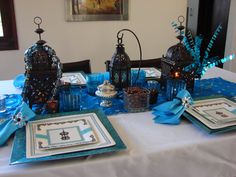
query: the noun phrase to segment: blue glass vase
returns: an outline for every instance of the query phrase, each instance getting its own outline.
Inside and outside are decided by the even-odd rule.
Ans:
[[[60,112],[76,111],[81,110],[81,91],[79,86],[74,85],[70,85],[68,86],[63,86],[61,87],[59,92],[59,96]]]
[[[168,80],[167,78],[166,93],[167,100],[173,100],[173,98],[175,98],[178,92],[184,89],[186,89],[186,84],[184,80],[179,79],[175,79],[169,78]]]

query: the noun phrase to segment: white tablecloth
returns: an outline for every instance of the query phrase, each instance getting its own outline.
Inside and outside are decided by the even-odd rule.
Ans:
[[[183,120],[180,125],[175,126],[156,124],[152,121],[153,116],[150,111],[145,113],[127,114],[121,114],[109,117],[109,119],[127,146],[127,150],[121,152],[87,157],[82,159],[77,158],[66,160],[53,161],[44,163],[28,164],[9,166],[8,163],[11,151],[11,141],[6,147],[0,148],[0,177],[50,177],[54,176],[61,177],[84,177],[105,177],[103,176],[111,177],[167,177],[236,177],[236,132],[234,132],[218,135],[210,135],[194,126],[186,120]],[[236,74],[231,73],[217,68],[210,70],[205,77],[216,77],[221,76],[225,79],[236,82]],[[0,84],[0,90],[4,86]]]

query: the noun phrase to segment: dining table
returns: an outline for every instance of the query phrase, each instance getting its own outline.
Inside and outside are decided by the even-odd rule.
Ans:
[[[236,132],[233,131],[220,134],[210,134],[196,126],[186,119],[183,118],[179,125],[158,124],[153,121],[154,116],[151,111],[136,113],[125,113],[108,116],[109,120],[123,141],[127,148],[126,150],[82,157],[52,161],[32,163],[13,165],[9,165],[13,137],[8,141],[6,145],[0,148],[0,177],[94,177],[236,177]],[[236,74],[220,68],[215,67],[208,70],[202,79],[219,77],[232,82],[236,82]],[[0,81],[0,94],[20,94],[21,90],[14,87],[12,80]]]

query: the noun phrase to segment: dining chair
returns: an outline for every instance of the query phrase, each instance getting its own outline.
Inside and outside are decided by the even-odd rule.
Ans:
[[[143,59],[141,62],[140,66],[142,69],[142,67],[144,68],[153,67],[157,69],[160,69],[161,67],[161,58],[155,58],[151,59]],[[131,60],[131,68],[139,68],[139,66],[140,60]],[[106,60],[108,61],[105,61],[106,69],[106,71],[109,71],[110,60]]]
[[[63,63],[62,64],[62,71],[63,73],[68,72],[82,71],[86,74],[90,74],[91,72],[91,68],[90,61],[88,58],[87,60],[83,60],[75,62]]]

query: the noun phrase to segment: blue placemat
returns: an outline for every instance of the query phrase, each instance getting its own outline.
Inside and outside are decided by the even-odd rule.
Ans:
[[[95,113],[99,119],[111,136],[115,142],[115,145],[96,149],[87,150],[76,152],[67,153],[63,154],[53,155],[45,157],[33,158],[26,158],[26,133],[25,128],[19,129],[16,131],[15,138],[13,143],[12,156],[11,154],[10,164],[14,165],[15,164],[34,162],[39,162],[53,160],[65,159],[79,157],[84,157],[84,156],[100,154],[104,153],[121,151],[126,149],[126,146],[121,139],[112,125],[104,114],[101,110],[92,110],[88,111],[70,112],[65,113],[51,114],[53,115],[38,116],[37,115],[36,120],[53,117],[67,116],[75,114]]]

